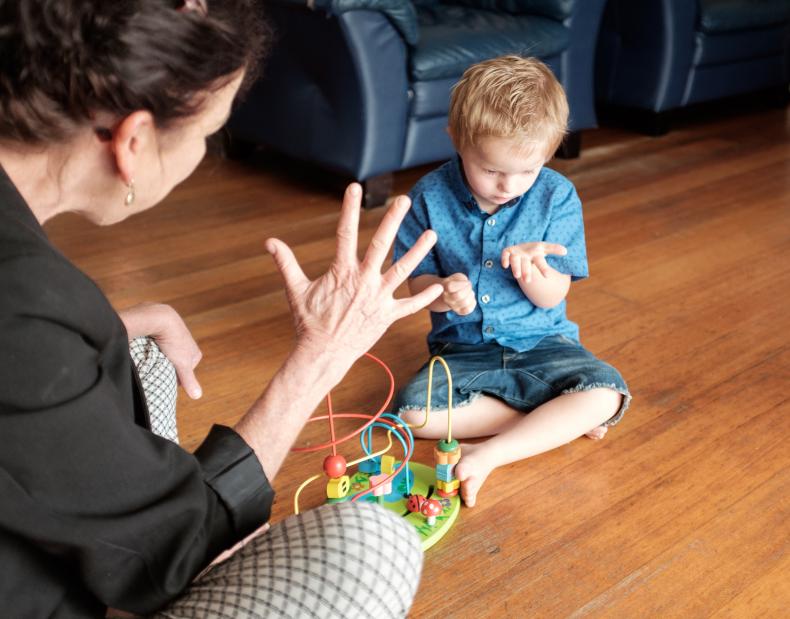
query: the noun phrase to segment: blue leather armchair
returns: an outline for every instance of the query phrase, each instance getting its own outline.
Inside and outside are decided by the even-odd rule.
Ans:
[[[265,6],[277,36],[262,75],[228,123],[232,138],[243,142],[267,145],[275,150],[366,183],[367,202],[377,202],[382,196],[371,196],[377,188],[387,194],[390,172],[449,158],[453,151],[446,129],[450,89],[467,67],[479,61],[508,53],[537,56],[550,65],[566,89],[570,105],[570,125],[574,139],[565,142],[566,155],[578,155],[578,131],[596,126],[593,70],[595,45],[605,0],[338,0],[273,0]]]
[[[597,58],[596,86],[598,99],[609,106],[642,111],[643,126],[650,134],[666,133],[670,112],[689,105],[745,93],[774,90],[786,102],[790,71],[790,0],[609,0],[602,23]]]

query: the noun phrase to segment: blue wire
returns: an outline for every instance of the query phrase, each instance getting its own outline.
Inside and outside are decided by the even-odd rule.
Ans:
[[[368,427],[365,432],[360,434],[360,438],[361,448],[369,458],[372,454],[372,431],[373,427],[378,427],[387,430],[392,430],[392,434],[399,440],[404,451],[404,457],[406,464],[404,468],[406,485],[407,489],[410,487],[410,472],[408,464],[413,453],[414,438],[411,429],[398,417],[389,413],[384,413],[379,417],[391,419],[397,424],[398,430],[405,430],[410,442],[412,449],[408,449],[407,444],[399,432],[387,425],[379,422],[375,422]],[[363,491],[352,497],[352,500],[362,494],[367,491]],[[367,434],[367,445],[364,439]]]

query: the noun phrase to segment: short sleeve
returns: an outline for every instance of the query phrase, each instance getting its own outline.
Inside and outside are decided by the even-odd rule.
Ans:
[[[567,185],[554,192],[552,199],[550,220],[543,241],[561,244],[567,249],[567,254],[563,256],[549,255],[546,261],[555,269],[563,273],[570,275],[573,281],[585,278],[589,275],[581,202],[574,187],[570,182],[566,181]]]
[[[393,253],[393,262],[398,261],[412,247],[423,232],[430,229],[424,193],[410,194],[412,205],[403,220],[396,237]],[[440,272],[434,248],[432,249],[408,277],[412,278],[425,274],[436,274]]]

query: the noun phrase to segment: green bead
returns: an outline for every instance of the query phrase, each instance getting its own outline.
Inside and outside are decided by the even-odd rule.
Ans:
[[[440,439],[437,444],[439,450],[443,452],[454,452],[459,446],[457,439],[453,439],[449,442],[444,439]]]

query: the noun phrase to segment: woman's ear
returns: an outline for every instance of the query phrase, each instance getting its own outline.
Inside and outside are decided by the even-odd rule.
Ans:
[[[118,124],[113,132],[112,141],[112,149],[118,171],[124,183],[129,184],[135,177],[142,164],[142,156],[146,149],[155,138],[155,125],[153,117],[148,111],[136,111],[126,117]]]

